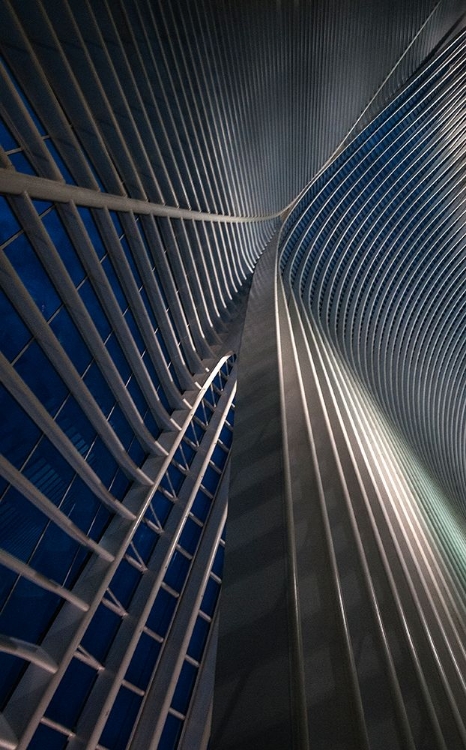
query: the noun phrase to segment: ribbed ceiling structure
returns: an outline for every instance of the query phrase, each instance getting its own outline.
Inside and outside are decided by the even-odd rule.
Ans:
[[[289,216],[281,233],[282,252],[281,267],[287,285],[292,288],[325,337],[332,341],[343,360],[352,367],[415,448],[461,512],[465,512],[466,455],[464,451],[465,419],[465,355],[464,328],[465,252],[464,161],[466,124],[465,120],[464,73],[465,40],[462,34],[431,64],[374,120],[309,188]]]
[[[462,265],[463,37],[439,54],[460,29],[464,0],[270,0],[1,0],[0,5],[0,407],[0,746],[6,750],[149,750],[205,750],[208,740],[233,427],[239,338],[246,317],[239,367],[247,387],[237,444],[246,466],[239,501],[248,502],[239,535],[232,501],[230,551],[248,570],[244,596],[225,602],[223,628],[241,623],[240,641],[253,649],[250,661],[232,648],[225,725],[241,732],[260,711],[270,724],[247,748],[319,748],[456,750],[464,740],[460,614],[464,589],[462,531],[455,516],[440,512],[452,497],[461,508],[464,474]],[[272,654],[241,720],[236,722],[236,684],[270,646]],[[386,506],[397,516],[390,552],[380,551],[371,523],[373,510],[387,539]],[[333,433],[311,378],[317,365],[324,374]],[[343,460],[356,492],[332,498]],[[313,668],[315,650],[329,652],[336,674]],[[307,732],[305,669],[312,675],[312,727]],[[380,577],[386,631],[379,624],[373,584]],[[309,603],[326,611],[302,627],[298,615]],[[314,406],[322,444],[306,442]],[[319,497],[313,460],[330,485],[326,498]],[[357,516],[371,535],[366,561]],[[348,552],[339,535],[341,518],[354,544]],[[284,733],[275,731],[275,710],[287,712]],[[347,442],[349,433],[361,437],[357,462]],[[361,487],[353,478],[360,465],[372,481]],[[387,573],[385,562],[397,543],[401,553]],[[411,609],[419,649],[409,646]],[[368,491],[376,493],[375,511],[365,503]],[[341,461],[332,451],[338,433]],[[402,577],[413,559],[413,577]],[[269,496],[278,502],[268,515]],[[370,623],[367,651],[365,616]]]

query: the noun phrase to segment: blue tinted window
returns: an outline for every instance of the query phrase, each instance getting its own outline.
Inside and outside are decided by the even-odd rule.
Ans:
[[[7,246],[4,250],[19,276],[45,318],[48,320],[53,313],[57,310],[61,303],[61,301],[51,281],[35,253],[31,244],[25,235],[21,234]]]
[[[107,338],[111,331],[111,325],[93,289],[89,280],[88,279],[79,287],[79,294],[89,313],[92,318],[94,324],[103,340]]]
[[[17,361],[15,365],[15,369],[49,413],[53,416],[65,398],[68,393],[68,389],[38,345],[35,341],[30,344]]]
[[[214,495],[216,491],[219,482],[220,476],[212,467],[208,467],[204,475],[202,482],[203,486],[210,492]]]
[[[32,200],[33,204],[36,210],[39,215],[43,213],[54,204],[48,201],[38,200]]]
[[[65,735],[54,730],[47,726],[40,724],[28,746],[28,750],[63,750],[66,746],[68,742],[68,737]]]
[[[48,518],[40,511],[32,505],[14,488],[10,487],[0,503],[0,543],[2,548],[13,555],[24,561],[28,560],[44,530],[49,522]]]
[[[117,462],[110,453],[100,438],[97,438],[94,443],[87,457],[87,461],[105,485],[107,487],[109,487],[110,483],[118,468]]]
[[[127,309],[128,305],[126,298],[109,257],[107,256],[102,262],[102,266],[106,274],[112,288],[114,294],[120,307],[123,312]]]
[[[160,492],[156,491],[151,503],[158,520],[163,527],[173,506],[173,503]],[[147,517],[152,520],[150,512],[147,512]]]
[[[183,725],[183,721],[171,714],[168,714],[158,747],[158,750],[174,750],[177,746]]]
[[[123,687],[121,687],[116,698],[111,711],[100,740],[100,744],[113,750],[125,750],[128,741],[142,701],[142,697]]]
[[[102,661],[106,656],[118,629],[121,623],[121,618],[114,612],[100,603],[92,620],[87,629],[82,641],[83,647],[98,659]]]
[[[0,384],[0,414],[2,414],[4,420],[0,434],[0,453],[4,455],[16,468],[20,468],[30,451],[32,446],[36,443],[41,433],[39,429],[3,386]]]
[[[225,549],[221,544],[217,551],[212,568],[212,571],[221,579],[223,572],[224,559]]]
[[[31,334],[8,299],[2,291],[0,291],[0,318],[1,322],[0,331],[0,349],[4,355],[9,361],[13,360],[31,338]]]
[[[180,551],[175,551],[168,567],[164,580],[166,584],[176,591],[180,593],[182,589],[190,567],[190,562]]]
[[[10,237],[21,229],[20,225],[4,197],[0,197],[0,245],[7,241]]]
[[[144,633],[141,636],[125,677],[124,678],[144,691],[147,687],[160,652],[161,644]]]
[[[18,151],[20,152],[10,153],[8,158],[9,158],[15,170],[23,174],[37,175],[29,160],[22,151]]]
[[[76,184],[76,181],[74,180],[52,141],[49,138],[44,141],[52,157],[60,171],[65,180],[69,184]]]
[[[106,250],[96,224],[89,209],[81,207],[78,207],[78,211],[85,226],[93,247],[99,258],[101,258],[106,254]]]
[[[83,379],[100,408],[105,416],[108,416],[115,402],[115,398],[100,370],[95,361],[87,371]]]
[[[6,151],[18,148],[19,144],[15,139],[7,126],[1,118],[0,120],[0,146]]]
[[[114,594],[124,607],[128,606],[134,592],[141,578],[141,573],[129,563],[123,559],[111,581],[110,588],[113,594]]]
[[[70,586],[75,582],[68,577],[73,566],[75,571],[74,564],[78,556],[80,558],[79,563],[83,562],[87,555],[86,551],[82,549],[80,545],[54,524],[50,523],[40,541],[40,545],[30,560],[30,565],[44,575],[61,584]]]
[[[200,661],[202,657],[206,641],[209,633],[210,625],[204,618],[198,617],[196,621],[192,636],[189,645],[187,653],[195,660]]]
[[[90,353],[82,337],[71,318],[66,309],[62,308],[51,322],[51,327],[67,354],[81,375],[90,363],[92,358]]]
[[[46,716],[68,727],[73,727],[96,678],[96,671],[86,664],[74,658],[71,662],[62,679],[46,711]]]
[[[65,266],[75,285],[82,281],[85,275],[85,271],[80,261],[69,237],[60,219],[56,210],[53,210],[43,217],[43,223],[55,246]]]
[[[187,661],[185,661],[181,670],[176,689],[175,690],[172,702],[171,707],[180,713],[185,714],[189,705],[191,695],[197,675],[198,669]]]
[[[114,334],[112,334],[106,343],[106,347],[116,366],[124,382],[126,382],[131,374],[131,370],[123,352]]]
[[[210,616],[212,616],[214,612],[216,604],[220,589],[220,585],[211,578],[209,578],[204,595],[201,605],[201,608],[204,613]]]
[[[57,609],[62,601],[58,596],[41,588],[28,580],[20,578],[3,610],[0,615],[0,632],[35,643],[39,643],[51,621],[55,618]],[[34,612],[34,617],[31,617],[31,612]]]
[[[145,523],[140,524],[135,533],[133,540],[134,545],[142,559],[147,563],[154,549],[159,537],[156,532],[149,528]]]
[[[197,494],[192,507],[192,511],[194,515],[202,521],[205,521],[209,512],[211,505],[212,500],[200,490]]]
[[[170,625],[177,603],[177,599],[165,590],[160,588],[147,621],[147,626],[153,631],[161,636],[165,636]]]
[[[188,553],[193,555],[197,547],[202,531],[202,527],[195,523],[192,519],[188,518],[185,523],[180,539],[179,543]]]

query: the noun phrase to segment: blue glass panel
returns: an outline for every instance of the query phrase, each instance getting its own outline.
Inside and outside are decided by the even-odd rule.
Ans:
[[[0,331],[0,350],[9,361],[13,360],[31,338],[31,334],[4,293],[0,290],[0,318],[1,322]]]
[[[111,331],[111,326],[109,321],[88,279],[79,287],[79,294],[89,313],[101,337],[105,341]]]
[[[185,478],[185,474],[178,469],[177,467],[172,464],[170,464],[167,472],[176,493],[178,493],[182,485]]]
[[[122,560],[110,584],[110,589],[124,607],[128,606],[141,577],[141,573],[125,560]]]
[[[214,495],[217,489],[218,484],[220,479],[220,475],[211,467],[208,467],[204,475],[202,482],[203,486],[210,492]]]
[[[94,361],[87,371],[83,379],[93,396],[105,416],[108,416],[115,402],[115,398],[108,385],[99,368]]]
[[[118,465],[116,461],[110,453],[100,438],[97,437],[86,460],[100,478],[106,487],[109,487],[112,479],[118,469]]]
[[[116,212],[115,211],[111,211],[109,212],[119,238],[120,238],[124,235],[124,231],[122,225],[118,216]]]
[[[24,174],[36,175],[36,172],[31,164],[29,160],[22,151],[18,151],[20,152],[10,153],[8,158],[17,172]]]
[[[83,647],[96,658],[101,661],[105,658],[121,623],[121,618],[114,612],[100,603],[93,618],[86,631],[82,640]]]
[[[86,456],[87,453],[96,433],[94,428],[74,398],[70,396],[56,418],[56,422],[69,438],[82,456]]]
[[[193,421],[188,429],[186,434],[190,437],[191,430],[193,434],[193,442],[201,442],[205,432],[204,428],[197,422]]]
[[[47,709],[45,715],[49,718],[60,723],[64,726],[72,728],[75,724],[86,699],[91,689],[97,675],[96,670],[75,658],[71,662],[59,684]]]
[[[106,343],[106,347],[116,366],[124,382],[127,381],[131,373],[131,368],[130,368],[123,352],[114,334],[112,334]],[[129,390],[131,390],[128,383]]]
[[[43,437],[27,462],[23,470],[24,475],[45,495],[56,505],[60,505],[64,495],[74,475],[74,471],[68,463],[54,446],[47,438]]]
[[[119,691],[100,739],[100,744],[113,750],[125,750],[142,701],[142,697],[123,687]]]
[[[102,266],[108,279],[113,292],[122,311],[126,311],[128,304],[126,298],[109,257],[107,256],[102,262]]]
[[[133,543],[142,559],[147,563],[152,553],[159,538],[157,534],[144,523],[141,523],[137,529],[133,538]]]
[[[201,617],[198,617],[195,624],[187,652],[189,656],[198,661],[201,660],[208,634],[210,629],[210,625],[206,620]]]
[[[39,643],[51,621],[55,618],[57,610],[62,601],[57,595],[42,589],[30,581],[20,578],[3,610],[0,615],[0,632],[35,643]],[[35,614],[31,618],[31,612]]]
[[[71,175],[68,169],[65,165],[55,146],[49,137],[44,141],[53,159],[60,171],[67,184],[72,184],[76,185],[76,182]]]
[[[136,283],[139,289],[143,286],[142,281],[140,276],[135,262],[130,249],[128,241],[126,237],[123,237],[120,242],[123,249],[128,262],[130,266]]]
[[[209,387],[204,394],[204,399],[210,404],[213,406],[217,405],[216,404],[216,400],[214,395],[211,389]]]
[[[224,560],[225,548],[221,545],[219,545],[214,561],[212,568],[212,571],[220,578],[222,578],[223,572]]]
[[[90,488],[85,484],[81,478],[75,475],[61,507],[61,510],[83,531],[87,533],[95,521],[96,516],[99,510],[102,509],[104,518],[102,518],[101,523],[105,524],[110,516],[110,511],[103,507],[97,499]],[[101,530],[94,529],[93,539]]]
[[[0,432],[0,453],[4,455],[15,467],[20,468],[30,451],[32,446],[36,443],[41,433],[39,429],[22,408],[17,403],[4,387],[0,384],[0,413],[5,421]]]
[[[184,584],[190,567],[191,561],[186,558],[181,552],[176,551],[173,555],[164,578],[164,582],[180,594]]]
[[[30,560],[30,565],[44,575],[63,585],[66,579],[75,559],[76,554],[81,551],[80,545],[54,524],[50,523],[45,533],[40,541],[39,547]],[[74,582],[68,581],[68,586]]]
[[[10,592],[18,577],[18,574],[1,565],[0,566],[0,609],[3,607]]]
[[[67,736],[54,730],[47,726],[40,724],[28,746],[28,750],[63,750],[66,746],[68,742]]]
[[[28,560],[40,537],[49,522],[48,518],[40,511],[33,506],[14,488],[10,486],[0,503],[0,544],[3,549],[24,561]]]
[[[159,435],[161,431],[152,415],[148,409],[144,415],[144,423],[146,427],[150,432],[155,439]]]
[[[193,459],[196,454],[196,450],[190,445],[185,441],[183,441],[182,445],[183,453],[188,464],[189,465],[191,464]]]
[[[121,501],[124,497],[131,483],[122,470],[118,469],[109,487],[111,494],[117,499]]]
[[[44,354],[35,340],[27,348],[15,364],[15,369],[25,382],[31,389],[42,404],[53,417],[57,410],[64,400],[69,391],[48,359]]]
[[[29,663],[13,655],[0,652],[0,710],[2,710],[8,701],[10,694],[14,688],[22,672],[28,665]]]
[[[130,394],[132,399],[141,415],[145,415],[146,411],[148,410],[148,406],[144,396],[135,378],[131,377],[127,384],[127,389]]]
[[[81,207],[78,207],[78,211],[85,226],[95,252],[99,258],[103,258],[106,253],[106,249],[96,224],[89,209]]]
[[[192,519],[188,518],[185,523],[179,542],[180,546],[189,553],[193,555],[197,547],[202,531],[202,527],[195,523]]]
[[[134,318],[130,310],[128,309],[125,314],[125,320],[131,332],[133,338],[141,354],[145,352],[146,347],[138,327]]]
[[[32,200],[33,204],[36,210],[39,215],[43,213],[49,208],[53,205],[52,202],[40,200]]]
[[[201,607],[202,611],[209,616],[213,615],[220,590],[220,585],[211,578],[209,578],[204,595],[202,600]]]
[[[160,588],[147,621],[147,626],[159,635],[163,637],[166,635],[172,619],[177,603],[177,599],[165,590]]]
[[[157,321],[154,313],[150,304],[148,296],[144,288],[140,290],[141,297],[143,300],[145,306],[152,325],[154,330],[157,328]]]
[[[192,512],[199,520],[204,521],[206,519],[210,509],[212,501],[206,494],[199,490],[192,506]]]
[[[228,454],[218,446],[214,450],[211,459],[215,465],[222,470],[227,460]]]
[[[141,466],[143,464],[147,454],[140,444],[136,438],[132,442],[130,447],[128,451],[128,454],[137,466]]]
[[[61,301],[52,283],[35,253],[31,244],[25,235],[22,234],[12,241],[4,250],[28,291],[44,316],[47,320],[56,311],[61,304]]]
[[[62,308],[49,324],[76,368],[81,375],[90,363],[92,358],[90,353],[82,337],[71,318],[66,309]]]
[[[176,689],[175,690],[172,702],[171,707],[180,713],[185,714],[189,705],[191,695],[197,675],[198,668],[186,661],[185,661],[181,670]]]
[[[15,216],[9,206],[7,201],[4,197],[0,197],[0,244],[2,244],[8,240],[12,235],[20,231],[21,227]]]
[[[73,282],[76,286],[82,281],[86,274],[63,224],[59,218],[57,210],[50,212],[43,217],[43,223],[65,266]]]
[[[177,746],[183,725],[183,721],[176,717],[170,714],[168,714],[158,747],[158,750],[174,750]]]
[[[109,422],[113,429],[124,446],[127,449],[133,439],[134,435],[133,431],[122,412],[119,406],[116,404],[109,418]]]
[[[18,143],[5,123],[1,118],[0,120],[0,146],[6,151],[18,148],[19,144]]]
[[[112,515],[108,509],[104,506],[100,504],[92,520],[86,533],[92,540],[98,541],[107,527],[112,517]],[[70,517],[73,521],[75,518],[75,514],[71,512]]]
[[[162,526],[164,525],[172,508],[173,508],[173,503],[160,492],[157,490],[152,500],[152,506],[157,517]],[[147,512],[147,517],[152,520],[150,512]]]
[[[144,633],[142,633],[134,654],[126,674],[125,679],[145,691],[147,687],[160,652],[161,644]]]

